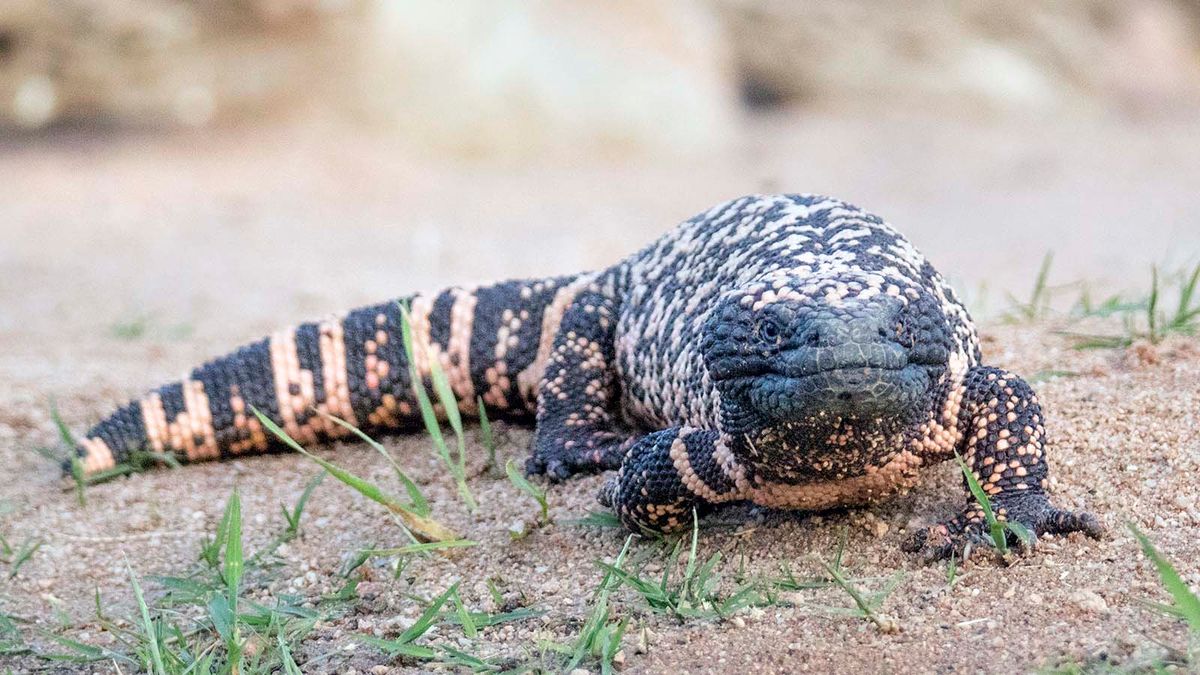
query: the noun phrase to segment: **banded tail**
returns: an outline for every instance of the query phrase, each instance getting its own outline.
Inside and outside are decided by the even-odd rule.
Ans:
[[[402,315],[397,300],[352,310],[344,316],[285,329],[194,369],[185,380],[165,385],[124,406],[92,428],[75,450],[86,476],[130,460],[136,453],[169,454],[181,461],[192,462],[267,452],[282,446],[261,427],[250,408],[258,408],[300,443],[313,443],[344,436],[348,432],[316,413],[325,412],[366,429],[405,430],[421,426],[402,338]],[[475,415],[478,395],[492,414],[526,418],[536,411],[537,385],[556,330],[573,293],[575,276],[537,280],[510,281],[479,288],[451,288],[435,294],[419,294],[398,300],[411,306],[414,359],[427,386],[432,358],[440,360],[463,414]]]

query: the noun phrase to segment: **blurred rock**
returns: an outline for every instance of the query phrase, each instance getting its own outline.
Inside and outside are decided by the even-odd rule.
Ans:
[[[6,0],[0,3],[0,126],[35,128],[62,121],[107,121],[130,125],[202,125],[224,118],[255,117],[309,100],[342,46],[337,42],[356,6],[345,0],[214,0],[205,3],[162,0]]]
[[[1200,81],[1200,44],[1195,17],[1195,2],[1158,0],[1030,0],[1006,3],[981,2],[943,3],[930,0],[886,4],[869,0],[813,0],[801,3],[784,0],[709,0],[727,24],[749,101],[827,103],[861,105],[881,110],[894,106],[1039,113],[1067,108],[1147,108],[1194,103]]]
[[[1025,0],[1009,3],[876,2],[872,0],[538,0],[29,0],[0,0],[0,134],[66,122],[110,122],[126,126],[197,126],[270,117],[319,114],[397,134],[428,152],[461,156],[605,155],[710,150],[738,132],[738,86],[751,106],[795,105],[862,106],[874,111],[920,107],[959,114],[1112,110],[1141,115],[1173,110],[1193,115],[1200,97],[1200,6],[1190,0]]]
[[[212,0],[204,3],[161,0],[7,0],[0,4],[0,127],[36,128],[67,120],[105,120],[127,125],[204,125],[215,122],[317,110],[403,134],[419,147],[468,155],[521,155],[549,152],[687,151],[712,147],[732,133],[737,93],[722,32],[708,8],[683,0],[549,0],[542,2],[476,0],[448,3],[437,0]]]
[[[425,146],[467,155],[488,154],[521,155],[559,151],[613,153],[642,150],[680,152],[712,148],[731,135],[736,107],[736,88],[722,31],[704,6],[685,0],[549,0],[533,3],[516,0],[395,0],[377,3],[369,21],[370,35],[359,55],[364,60],[361,99],[372,121],[400,131]]]

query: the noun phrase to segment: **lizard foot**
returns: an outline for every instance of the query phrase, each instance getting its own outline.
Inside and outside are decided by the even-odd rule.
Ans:
[[[563,441],[556,439],[546,439],[552,442],[535,442],[532,454],[526,464],[525,470],[528,475],[545,475],[551,482],[558,482],[578,473],[596,473],[619,468],[626,452],[635,440],[614,432],[595,432],[583,439]]]
[[[1005,543],[1023,552],[1036,544],[1036,537],[1046,533],[1058,535],[1080,532],[1097,540],[1104,535],[1104,527],[1093,514],[1086,512],[1072,512],[1054,507],[1042,492],[1024,492],[997,495],[993,500],[993,511],[998,520],[1018,524],[1032,535],[1031,539],[1025,540],[1010,528],[1004,528]],[[962,559],[968,547],[995,546],[994,541],[983,510],[973,502],[965,511],[948,521],[918,529],[901,545],[904,551],[918,554],[923,562],[929,563],[948,558],[953,555]]]

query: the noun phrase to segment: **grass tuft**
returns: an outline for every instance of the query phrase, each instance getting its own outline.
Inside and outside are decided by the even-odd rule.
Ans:
[[[1077,304],[1075,315],[1082,318],[1119,318],[1123,329],[1118,333],[1082,333],[1067,331],[1061,333],[1072,339],[1074,349],[1127,348],[1141,339],[1157,345],[1170,335],[1194,336],[1200,333],[1200,297],[1197,292],[1200,287],[1200,263],[1190,270],[1166,276],[1174,281],[1173,293],[1177,296],[1176,302],[1169,312],[1163,308],[1164,289],[1163,278],[1157,266],[1152,266],[1150,287],[1145,296],[1130,301],[1117,294],[1096,305],[1086,294]]]
[[[673,578],[671,573],[677,569],[685,538],[676,541],[664,565],[661,576],[656,579],[644,577],[615,565],[598,564],[615,578],[641,596],[651,610],[671,614],[679,618],[725,618],[746,607],[761,602],[757,582],[746,583],[727,596],[720,595],[720,577],[716,570],[722,558],[719,550],[702,563],[697,559],[698,521],[694,514],[687,557],[681,577]]]
[[[1010,294],[1009,299],[1011,308],[1005,317],[1010,321],[1015,322],[1019,321],[1030,322],[1044,317],[1049,310],[1052,290],[1048,284],[1048,278],[1053,260],[1053,252],[1048,251],[1043,258],[1028,300],[1022,302]]]
[[[835,564],[824,561],[820,561],[835,584],[850,596],[862,615],[873,623],[881,633],[894,633],[900,630],[899,625],[895,620],[880,613],[879,608],[902,578],[899,574],[881,591],[870,596],[866,594],[844,575],[840,555]]]
[[[838,589],[851,598],[853,606],[817,604],[813,605],[801,604],[796,606],[813,610],[817,613],[832,616],[846,616],[866,619],[875,625],[878,630],[885,633],[897,632],[900,628],[896,621],[881,612],[882,605],[904,578],[902,571],[886,578],[853,578],[847,574],[844,562],[847,534],[843,528],[831,563],[816,555],[811,558],[824,572],[823,576],[801,579],[796,578],[789,568],[784,567],[784,577],[765,580],[765,584],[770,590],[811,591]],[[782,600],[769,593],[759,605],[777,604]],[[863,586],[868,582],[877,587],[876,591],[869,591]]]
[[[44,637],[66,650],[61,653],[33,652],[37,658],[51,662],[87,663],[104,661],[124,664],[156,674],[218,673],[222,675],[260,675],[303,672],[292,655],[292,649],[321,620],[328,620],[354,598],[353,592],[343,597],[322,597],[306,603],[304,598],[279,593],[269,605],[249,598],[247,592],[265,590],[270,584],[265,574],[269,569],[259,564],[264,552],[246,558],[242,540],[242,505],[237,491],[232,493],[216,529],[216,535],[201,547],[201,569],[188,576],[156,579],[166,592],[155,603],[150,603],[135,572],[126,563],[136,604],[136,618],[132,621],[114,621],[105,616],[98,591],[96,595],[96,624],[118,642],[118,648],[99,647],[49,633]],[[291,512],[297,523],[304,508],[301,503]]]
[[[391,657],[424,663],[437,664],[479,672],[497,671],[501,668],[497,664],[443,644],[417,644],[418,640],[426,636],[438,625],[443,623],[459,625],[467,639],[476,639],[480,627],[534,618],[542,614],[536,610],[523,610],[495,615],[469,611],[459,592],[459,583],[456,582],[440,595],[428,603],[422,614],[409,628],[393,639],[385,639],[367,635],[355,636],[363,643],[374,647]],[[443,611],[444,606],[451,606],[450,611]]]
[[[26,538],[19,548],[14,548],[3,535],[0,535],[0,561],[10,566],[8,578],[15,578],[24,564],[29,561],[45,542],[40,538]]]
[[[573,644],[565,649],[551,644],[552,649],[563,652],[568,656],[559,671],[564,672],[572,671],[587,661],[594,660],[600,668],[602,675],[610,675],[614,669],[614,661],[620,649],[620,644],[628,625],[628,618],[615,623],[610,620],[610,596],[622,583],[613,570],[622,568],[633,538],[630,534],[612,565],[596,562],[606,572],[594,593],[592,609]]]
[[[292,541],[299,535],[300,521],[307,504],[313,492],[322,482],[328,472],[323,472],[313,477],[306,485],[299,499],[291,511],[281,504],[280,507],[286,523],[286,528],[280,536],[280,544]]]

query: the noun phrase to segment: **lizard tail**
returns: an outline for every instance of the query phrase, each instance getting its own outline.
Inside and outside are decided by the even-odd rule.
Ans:
[[[84,475],[92,475],[141,458],[169,455],[184,463],[273,451],[283,447],[255,418],[252,408],[263,413],[303,445],[345,436],[349,432],[319,413],[328,413],[363,429],[406,430],[420,427],[421,421],[403,341],[401,303],[410,307],[415,370],[428,388],[432,362],[438,361],[445,373],[463,414],[473,415],[481,398],[490,415],[524,419],[534,414],[541,368],[563,313],[573,294],[575,276],[536,280],[510,281],[479,288],[455,288],[360,308],[341,316],[282,330],[194,369],[187,377],[152,391],[122,407],[89,430],[74,450]]]

